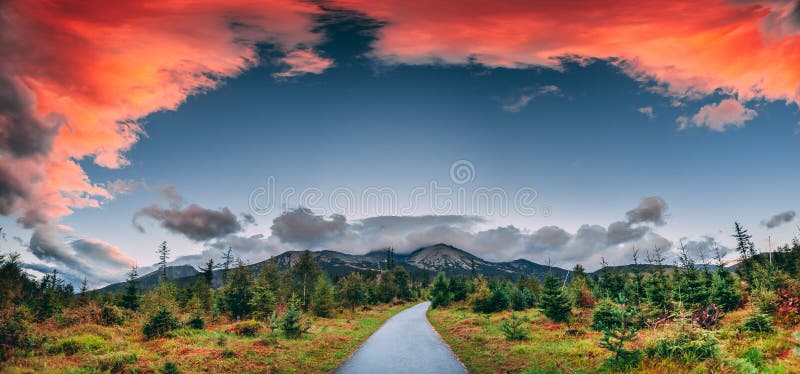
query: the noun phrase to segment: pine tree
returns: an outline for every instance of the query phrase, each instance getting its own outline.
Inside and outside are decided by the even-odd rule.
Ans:
[[[314,314],[320,317],[330,317],[332,314],[335,307],[334,294],[334,290],[333,286],[326,276],[322,273],[317,279],[315,283],[313,293],[311,299],[311,309]]]
[[[437,308],[441,306],[448,306],[452,300],[452,296],[449,289],[449,285],[445,276],[444,272],[439,272],[433,283],[430,293],[431,297],[432,308]]]
[[[157,251],[159,259],[158,263],[161,280],[166,280],[167,276],[167,262],[169,258],[170,251],[167,246],[167,242],[163,241],[160,245]]]
[[[274,293],[269,286],[258,280],[253,288],[252,297],[250,300],[249,305],[254,318],[261,320],[267,320],[271,314],[271,313],[275,311],[277,301]]]
[[[299,301],[294,295],[290,300],[288,304],[287,310],[280,322],[280,327],[284,334],[288,338],[298,338],[310,328],[310,323],[302,324],[302,312],[299,306]]]
[[[199,268],[202,274],[202,278],[208,287],[212,287],[213,277],[213,273],[215,266],[213,258],[211,258],[204,264],[207,266]]]
[[[296,284],[300,287],[299,292],[301,296],[301,306],[303,310],[308,310],[309,304],[310,304],[309,291],[311,284],[322,272],[322,271],[319,265],[313,257],[310,251],[307,250],[302,252],[297,262],[291,267],[290,272]]]
[[[354,311],[356,307],[364,305],[367,300],[367,293],[365,283],[363,277],[358,272],[352,272],[340,280],[339,285],[340,290],[339,293],[343,303],[353,311]]]
[[[251,308],[250,304],[253,294],[252,286],[253,282],[252,278],[252,274],[250,270],[243,261],[239,260],[237,267],[232,270],[225,285],[223,298],[226,309],[234,319],[240,319],[245,317],[250,312]]]
[[[140,305],[140,298],[138,286],[138,270],[136,266],[133,266],[129,272],[127,282],[119,304],[121,307],[135,311],[139,309]]]
[[[233,263],[232,247],[229,247],[226,252],[223,252],[223,254],[222,261],[223,259],[222,268],[223,270],[222,274],[222,279],[224,284],[227,280],[227,276],[231,266]]]
[[[393,274],[397,292],[397,297],[404,300],[410,300],[412,297],[411,281],[408,272],[401,266],[394,268],[392,272]]]
[[[548,274],[545,280],[541,304],[544,314],[550,319],[555,322],[565,322],[568,320],[571,309],[571,303],[568,297],[561,287],[561,282],[559,281],[550,274]]]
[[[380,302],[387,303],[391,301],[397,294],[397,286],[395,280],[394,275],[392,271],[385,271],[380,274],[377,287],[376,289],[377,297]]]

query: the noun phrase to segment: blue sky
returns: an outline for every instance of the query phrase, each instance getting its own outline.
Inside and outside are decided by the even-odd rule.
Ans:
[[[286,249],[325,248],[361,253],[395,241],[402,250],[425,243],[426,228],[448,231],[429,236],[430,245],[443,238],[478,248],[463,248],[498,261],[524,257],[544,264],[549,257],[562,266],[585,261],[588,268],[598,267],[600,255],[620,264],[628,261],[631,246],[665,245],[672,249],[681,240],[697,244],[711,236],[724,247],[733,245],[730,236],[735,219],[750,229],[758,246],[766,250],[768,237],[776,244],[789,242],[798,232],[793,220],[768,230],[761,222],[776,214],[799,209],[796,186],[800,180],[794,161],[800,159],[797,106],[786,101],[739,97],[735,91],[717,90],[698,97],[680,97],[658,90],[659,81],[636,79],[621,69],[616,59],[564,60],[557,68],[536,66],[508,68],[474,62],[405,64],[387,63],[370,55],[380,27],[367,21],[346,19],[335,24],[320,23],[317,33],[325,36],[313,51],[333,63],[322,70],[280,78],[282,51],[273,45],[259,45],[260,63],[206,92],[189,96],[176,110],[157,111],[140,120],[146,133],[125,155],[131,165],[111,169],[96,165],[91,157],[80,159],[80,166],[92,182],[130,181],[136,190],[104,201],[99,208],[81,208],[57,221],[71,229],[60,230],[66,243],[79,238],[94,238],[114,246],[144,268],[155,261],[157,244],[166,239],[173,251],[173,258],[190,263],[215,254],[238,238],[259,239],[258,250],[243,247],[239,252],[253,262]],[[426,223],[432,214],[471,215],[459,210],[441,212],[423,204],[411,212],[369,210],[340,211],[321,203],[301,218],[317,237],[291,241],[275,233],[276,222],[304,203],[294,200],[287,206],[259,216],[248,207],[251,194],[272,176],[278,188],[316,188],[326,196],[340,186],[359,193],[370,187],[392,188],[405,204],[414,187],[437,184],[469,190],[494,186],[510,193],[526,187],[536,191],[536,215],[476,213],[476,219]],[[574,249],[575,256],[559,258],[555,249],[532,244],[540,227],[559,227],[572,237],[585,224],[606,227],[640,205],[646,197],[665,202],[656,219],[628,222],[629,228],[646,227],[647,235],[619,243]],[[239,226],[199,241],[162,225],[164,220],[145,213],[137,220],[145,229],[142,233],[131,224],[137,212],[155,203],[161,209],[171,209],[158,190],[171,185],[183,198],[176,211],[193,204],[218,213],[227,207]],[[709,125],[680,128],[681,118],[692,118],[704,109],[731,99],[753,114],[737,125],[734,120],[717,132]],[[18,225],[13,214],[1,219],[8,238],[5,248],[21,252],[26,262],[64,265],[28,249],[32,230]],[[365,218],[400,214],[420,216],[419,224],[398,229],[399,234],[367,236]],[[463,185],[452,182],[449,168],[461,159],[473,166],[474,179]],[[491,230],[512,226],[522,234],[520,241],[489,240]],[[334,214],[346,215],[346,228],[336,226]],[[255,224],[246,223],[242,214],[254,214]]]

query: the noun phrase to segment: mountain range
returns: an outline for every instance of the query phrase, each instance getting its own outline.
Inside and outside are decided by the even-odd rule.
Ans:
[[[550,272],[557,277],[564,277],[569,273],[566,269],[539,264],[525,259],[519,259],[507,262],[493,262],[485,260],[466,251],[447,244],[442,243],[423,247],[406,254],[394,253],[393,257],[396,266],[401,266],[410,273],[412,277],[421,278],[427,276],[432,278],[439,272],[443,272],[448,276],[467,276],[479,273],[488,278],[515,278],[532,276],[541,280]],[[348,254],[331,250],[311,251],[311,255],[328,274],[333,277],[342,276],[354,271],[379,271],[386,268],[387,249],[380,249],[361,255]],[[193,283],[199,276],[199,271],[191,265],[167,266],[167,277],[180,285]],[[304,251],[288,251],[264,261],[249,265],[255,274],[267,261],[274,261],[283,269],[287,269],[297,262]],[[145,289],[156,285],[159,280],[158,270],[139,277],[139,286]],[[97,290],[99,292],[116,292],[124,287],[125,282],[112,284]],[[221,284],[221,270],[216,270],[213,283],[216,287]]]

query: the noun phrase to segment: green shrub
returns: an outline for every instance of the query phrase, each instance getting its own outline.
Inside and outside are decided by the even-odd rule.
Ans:
[[[202,317],[198,316],[194,316],[188,320],[186,324],[189,328],[197,330],[203,330],[205,326],[205,322]]]
[[[27,348],[27,342],[29,342],[31,338],[28,331],[28,327],[23,318],[19,313],[12,316],[0,316],[0,362],[7,360],[14,349]]]
[[[64,338],[57,340],[53,345],[49,347],[48,351],[53,354],[58,354],[73,355],[81,351],[92,351],[99,350],[106,347],[105,339],[96,335],[86,334],[72,337]]]
[[[170,332],[180,328],[180,323],[176,317],[166,309],[161,309],[150,317],[148,321],[143,325],[142,331],[147,339],[151,339],[164,336]]]
[[[104,372],[116,373],[123,372],[127,366],[138,361],[138,356],[136,353],[117,352],[98,357],[92,366]]]
[[[101,310],[98,319],[98,323],[102,325],[109,326],[118,325],[122,324],[124,319],[119,309],[115,306],[109,305],[105,305]]]
[[[306,321],[303,325],[302,318],[302,313],[299,308],[297,300],[293,297],[289,304],[286,312],[279,323],[281,329],[287,338],[298,338],[310,328],[310,322]]]
[[[165,374],[179,374],[180,372],[177,365],[173,362],[166,362],[163,366],[161,373]]]
[[[674,336],[659,339],[655,344],[647,348],[647,354],[649,358],[658,357],[676,360],[686,363],[691,362],[700,362],[717,356],[719,352],[719,342],[711,333],[690,327],[680,332]]]
[[[762,350],[754,347],[745,352],[743,356],[744,359],[755,367],[757,368],[763,366]]]
[[[638,328],[635,323],[635,310],[626,306],[627,301],[624,297],[620,297],[620,306],[614,303],[597,306],[598,315],[596,327],[603,333],[599,346],[613,353],[607,362],[608,365],[617,370],[621,370],[637,365],[641,358],[641,351],[637,350],[629,350],[625,348],[625,344],[633,340],[638,332]]]
[[[596,303],[592,316],[592,322],[590,326],[594,331],[601,331],[603,326],[608,326],[612,324],[616,321],[616,316],[613,312],[619,309],[618,305],[609,299],[605,298]]]
[[[250,336],[248,337],[256,336],[262,328],[263,326],[260,322],[253,320],[248,320],[236,324],[230,331],[231,332],[237,335],[244,336]]]
[[[526,340],[528,337],[528,333],[524,324],[524,318],[518,318],[516,314],[512,312],[510,320],[503,321],[500,325],[500,329],[504,334],[507,340],[513,341],[514,340]]]
[[[757,311],[748,317],[744,322],[742,326],[742,330],[760,333],[770,333],[774,331],[771,325],[772,321],[771,317],[763,312]]]

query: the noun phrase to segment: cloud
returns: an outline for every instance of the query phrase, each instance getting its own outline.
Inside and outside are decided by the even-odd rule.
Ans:
[[[214,89],[230,78],[259,63],[258,44],[269,44],[280,52],[312,47],[320,41],[320,34],[314,32],[314,17],[322,12],[316,4],[290,0],[271,0],[260,2],[205,1],[198,3],[119,3],[112,6],[98,6],[91,2],[48,2],[11,0],[0,4],[0,134],[0,215],[18,215],[20,223],[28,227],[51,223],[77,209],[100,206],[100,201],[114,197],[108,186],[92,183],[81,164],[87,160],[105,168],[118,168],[130,164],[125,155],[144,133],[140,119],[159,110],[175,110],[188,96]],[[310,72],[321,69],[319,64],[295,68]]]
[[[373,45],[372,55],[388,63],[417,64],[462,64],[477,63],[492,67],[519,68],[538,66],[561,69],[566,55],[586,63],[593,58],[617,61],[623,72],[656,91],[669,96],[692,100],[705,97],[720,87],[746,101],[755,98],[799,102],[800,50],[796,1],[738,1],[716,0],[704,2],[702,7],[689,0],[671,1],[668,7],[658,0],[603,2],[582,2],[578,7],[559,3],[501,1],[497,2],[473,2],[457,9],[439,1],[425,0],[415,2],[413,6],[385,0],[341,0],[338,5],[355,9],[386,23]]]
[[[179,208],[163,209],[154,204],[136,212],[133,217],[133,224],[141,233],[145,230],[138,221],[142,217],[149,217],[159,222],[162,227],[172,232],[181,234],[194,241],[203,241],[221,237],[242,230],[242,226],[235,215],[227,208],[223,208],[219,211],[208,209],[192,204],[183,209]]]
[[[178,193],[175,185],[153,186],[145,185],[145,188],[151,191],[158,192],[161,196],[161,198],[173,206],[180,206],[184,200],[182,196]]]
[[[108,192],[113,196],[132,193],[136,191],[138,186],[136,182],[132,180],[125,180],[119,179],[106,183],[105,187]]]
[[[479,224],[486,224],[485,220],[481,217],[452,215],[444,216],[378,216],[350,222],[342,215],[322,216],[303,208],[286,212],[273,221],[272,236],[268,238],[230,236],[211,245],[219,250],[229,247],[241,248],[244,253],[255,249],[263,253],[275,254],[285,250],[308,249],[327,249],[353,253],[363,253],[370,250],[392,247],[400,253],[439,243],[446,243],[464,249],[489,260],[502,261],[524,258],[543,263],[552,258],[555,264],[571,265],[578,261],[590,266],[598,266],[602,257],[619,264],[629,261],[633,247],[651,249],[657,247],[667,250],[672,246],[671,242],[653,231],[647,224],[661,225],[665,223],[666,202],[658,197],[643,198],[638,206],[628,212],[628,220],[613,222],[607,226],[592,224],[583,224],[574,234],[558,226],[545,226],[533,231],[524,230],[512,225],[477,230]]]
[[[647,197],[642,199],[639,205],[635,208],[626,212],[627,219],[629,224],[644,223],[652,223],[658,225],[665,225],[666,211],[668,210],[668,206],[666,202],[663,198],[656,196],[652,197]]]
[[[339,238],[344,235],[349,226],[346,219],[343,215],[334,214],[327,218],[314,214],[309,210],[305,208],[299,208],[287,212],[274,219],[271,227],[272,235],[285,243],[295,244],[313,247],[330,240]]]
[[[768,219],[762,221],[761,224],[769,229],[775,228],[784,224],[790,222],[794,220],[796,216],[796,212],[791,210],[780,213],[774,215]]]
[[[707,127],[713,131],[721,132],[725,131],[728,127],[743,127],[746,122],[756,117],[757,111],[744,107],[737,99],[726,99],[716,104],[710,104],[703,106],[692,118],[682,117],[678,117],[679,128],[682,130],[691,126],[702,127]]]
[[[647,106],[645,107],[641,107],[637,109],[638,112],[646,116],[651,119],[653,119],[655,116],[653,108],[651,106]]]
[[[289,66],[288,70],[274,74],[275,77],[293,77],[308,74],[321,74],[333,65],[333,60],[321,57],[313,51],[309,50],[295,50],[289,52],[280,61],[284,64]]]
[[[118,248],[101,240],[90,238],[69,239],[64,237],[71,232],[62,227],[47,225],[40,225],[35,228],[28,246],[29,251],[39,260],[56,265],[59,269],[81,277],[86,276],[94,280],[107,282],[119,280],[124,277],[124,271],[137,263],[126,255]]]
[[[525,89],[523,94],[511,100],[502,106],[503,111],[514,113],[518,112],[529,104],[530,101],[537,97],[548,94],[556,94],[560,92],[560,89],[556,86],[552,85],[540,86],[536,89]]]

